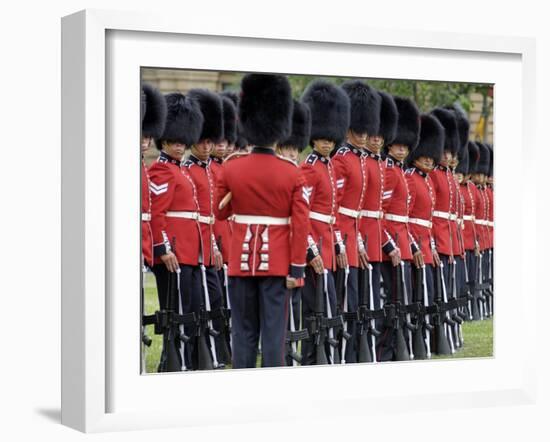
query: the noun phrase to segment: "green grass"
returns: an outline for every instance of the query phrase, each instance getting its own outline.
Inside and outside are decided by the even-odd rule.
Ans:
[[[493,355],[493,319],[481,321],[465,322],[463,325],[464,346],[453,355],[447,356],[441,356],[433,355],[432,359],[447,359],[481,357],[489,357]],[[154,330],[152,325],[146,327],[146,332],[153,340],[151,347],[147,347],[146,360],[146,369],[147,373],[156,373],[162,347],[162,335],[155,335]],[[145,288],[145,314],[153,314],[158,308],[158,298],[156,292],[156,286],[154,276],[151,272],[146,275]],[[259,356],[257,362],[257,367],[261,366]]]

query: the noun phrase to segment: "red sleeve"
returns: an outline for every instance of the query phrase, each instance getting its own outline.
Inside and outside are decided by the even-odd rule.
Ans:
[[[304,182],[304,195],[307,195],[308,200],[307,203],[309,213],[309,206],[314,197],[316,190],[318,180],[318,176],[315,172],[314,168],[310,164],[302,163],[300,167],[300,171],[302,175]],[[308,235],[312,235],[313,230],[311,224],[308,213],[307,222],[307,231]]]
[[[166,213],[172,202],[175,191],[175,181],[171,166],[165,163],[156,163],[149,169],[149,173],[151,196],[151,227],[153,235],[153,248],[155,256],[162,256],[171,250],[169,239],[166,232]]]
[[[230,190],[227,183],[226,178],[226,173],[227,169],[225,163],[219,170],[216,176],[216,195],[214,207],[214,214],[217,219],[223,220],[227,218],[232,215],[232,206],[230,201],[223,209],[219,210],[219,205],[223,198],[228,194]]]
[[[398,177],[396,171],[395,166],[386,168],[384,179],[383,187],[382,210],[386,213],[391,201],[393,192],[397,185],[398,181]]]
[[[291,232],[290,238],[291,244],[291,255],[290,276],[297,278],[304,278],[304,273],[306,262],[307,239],[309,226],[309,207],[304,188],[307,184],[303,175],[298,169],[296,176],[292,197],[291,216],[291,222],[290,226]]]
[[[344,193],[345,186],[347,179],[347,173],[348,171],[345,162],[345,156],[337,154],[331,160],[333,164],[334,168],[335,175],[335,179],[337,190],[337,201],[338,205],[341,201]]]

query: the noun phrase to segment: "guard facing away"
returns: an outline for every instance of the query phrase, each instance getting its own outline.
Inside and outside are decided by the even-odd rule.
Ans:
[[[342,235],[338,225],[336,215],[338,211],[338,193],[336,172],[330,155],[336,145],[343,140],[349,125],[349,98],[341,88],[325,81],[320,80],[310,83],[301,100],[311,109],[311,143],[313,150],[301,165],[310,206],[308,233],[308,266],[306,270],[306,281],[303,291],[303,301],[302,316],[307,322],[310,338],[302,343],[303,365],[309,365],[325,361],[331,364],[340,363],[340,349],[338,339],[343,323],[340,311],[337,307],[334,274],[339,268],[345,271],[348,267],[346,252]],[[318,313],[324,313],[324,321],[318,322]],[[322,290],[317,286],[322,285]]]
[[[255,368],[260,335],[262,352],[262,367],[285,365],[286,332],[288,321],[288,288],[294,288],[304,275],[307,240],[307,228],[309,195],[299,169],[293,162],[277,156],[275,152],[276,144],[291,134],[292,102],[290,85],[286,77],[281,75],[249,74],[242,78],[239,118],[246,139],[254,146],[250,154],[242,155],[224,163],[221,176],[217,186],[219,217],[225,219],[232,215],[234,222],[234,230],[232,234],[229,267],[229,293],[232,311],[233,368]]]
[[[190,368],[199,368],[199,359],[212,360],[208,347],[199,356],[196,335],[196,324],[175,321],[176,315],[192,314],[200,309],[197,305],[197,294],[200,290],[198,267],[202,249],[196,188],[186,169],[182,167],[182,161],[185,151],[198,141],[202,128],[204,119],[197,102],[179,93],[172,93],[165,96],[168,111],[165,129],[161,136],[155,140],[155,144],[161,151],[157,161],[149,168],[152,211],[151,224],[154,242],[154,269],[161,312],[167,312],[162,316],[165,329],[173,335],[177,335],[177,339],[165,339],[159,371],[174,371]],[[177,365],[173,365],[174,358],[169,356],[177,353]]]
[[[344,145],[339,148],[333,158],[337,179],[337,188],[339,193],[338,224],[346,245],[346,251],[349,267],[349,273],[347,279],[347,310],[349,314],[358,313],[360,269],[369,270],[369,265],[367,251],[367,245],[361,229],[362,211],[367,197],[368,177],[366,166],[366,155],[365,151],[369,134],[375,133],[379,130],[381,97],[375,90],[360,80],[354,80],[343,83],[342,88],[348,96],[350,101],[350,122]],[[346,347],[345,359],[346,363],[353,363],[358,361],[358,329],[355,324],[348,331],[352,336]],[[377,279],[373,277],[373,286],[378,281],[377,285],[379,290],[379,274]],[[370,308],[379,308],[377,304]]]

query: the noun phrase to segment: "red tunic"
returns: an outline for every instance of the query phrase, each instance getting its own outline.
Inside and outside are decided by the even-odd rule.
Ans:
[[[452,174],[451,187],[453,195],[452,198],[455,202],[454,209],[454,218],[451,222],[451,230],[453,234],[452,240],[453,248],[453,256],[464,256],[464,250],[462,244],[462,219],[464,208],[464,203],[457,178],[454,174]]]
[[[214,225],[214,235],[219,248],[221,243],[221,249],[223,260],[226,265],[229,261],[229,253],[231,237],[231,226],[229,220],[221,220],[216,218]],[[213,157],[210,163],[210,167],[216,183],[219,178],[221,171],[223,160]]]
[[[367,179],[365,165],[366,158],[361,151],[350,144],[344,146],[339,148],[332,160],[336,171],[339,207],[339,211],[337,217],[337,222],[344,240],[345,240],[348,262],[351,267],[359,267],[357,235],[359,234],[359,217],[366,194],[367,184]],[[348,213],[341,213],[344,211]]]
[[[381,262],[383,259],[383,252],[382,248],[389,244],[393,243],[384,229],[381,216],[375,217],[366,215],[365,211],[382,214],[383,213],[382,202],[385,195],[384,189],[385,173],[386,169],[384,160],[378,155],[366,150],[365,152],[366,156],[365,165],[367,181],[367,191],[365,195],[362,208],[363,212],[360,224],[360,230],[363,238],[367,238],[367,253],[369,261],[376,262]],[[395,247],[390,246],[389,252]]]
[[[489,241],[489,247],[493,249],[494,241],[494,230],[493,226],[494,218],[494,192],[493,187],[489,185],[486,190],[487,194],[489,207],[488,212],[488,219],[489,223],[488,227]]]
[[[195,187],[185,168],[181,167],[181,163],[162,152],[159,158],[149,169],[150,187],[151,191],[152,215],[151,226],[153,234],[155,263],[161,263],[159,257],[172,249],[174,239],[176,239],[176,247],[174,251],[180,264],[197,265],[199,261],[199,254],[201,246],[200,228],[196,219],[190,219],[172,216],[176,212],[198,213],[198,206]]]
[[[300,169],[291,161],[278,157],[272,149],[255,147],[250,154],[234,157],[224,162],[217,186],[217,196],[216,209],[223,198],[231,191],[232,195],[231,201],[218,213],[221,220],[233,215],[234,217],[229,266],[229,276],[289,276],[304,278],[307,244],[309,207],[309,193]],[[256,217],[246,220],[246,216]]]
[[[486,223],[488,215],[488,212],[486,196],[484,191],[480,185],[475,186],[476,194],[476,208],[475,212],[476,224],[476,231],[480,248],[481,251],[485,250],[489,248],[488,241],[488,233]]]
[[[149,177],[144,163],[142,160],[141,171],[141,224],[142,254],[145,265],[152,266],[153,262],[153,240],[151,226],[150,222],[151,218],[151,197],[149,187]]]
[[[435,204],[433,218],[433,235],[438,253],[444,255],[453,255],[456,248],[456,244],[453,240],[456,236],[451,226],[454,222],[451,218],[456,215],[455,207],[456,199],[452,191],[453,187],[454,178],[449,168],[438,166],[429,174],[432,181],[435,195]],[[439,214],[444,216],[435,216]]]
[[[314,150],[301,165],[301,169],[305,180],[310,201],[310,210],[308,244],[314,243],[319,246],[319,241],[322,237],[322,247],[321,254],[325,268],[335,271],[337,267],[336,260],[335,244],[337,235],[341,238],[341,234],[336,223],[336,216],[338,207],[337,196],[337,189],[335,171],[331,160],[322,156]],[[330,224],[319,219],[323,216],[332,218]]]
[[[469,181],[464,183],[460,187],[461,194],[464,202],[464,211],[462,216],[463,220],[463,226],[462,235],[464,242],[464,249],[472,251],[475,249],[476,227],[474,220],[475,216],[475,185]]]
[[[202,261],[206,266],[210,266],[214,265],[213,258],[214,250],[217,250],[214,233],[214,220],[215,179],[210,167],[210,160],[206,161],[201,161],[192,154],[183,164],[183,168],[187,169],[188,172],[195,184],[200,214],[203,218],[199,220],[203,247],[202,252]]]
[[[385,173],[384,190],[382,200],[382,205],[384,212],[383,226],[385,231],[396,241],[401,253],[402,260],[412,260],[411,239],[408,222],[401,222],[394,220],[387,219],[386,215],[408,218],[410,199],[408,185],[402,163],[388,156],[385,162]],[[386,254],[383,259],[388,260],[390,259]]]
[[[407,180],[410,198],[409,207],[409,229],[415,241],[419,246],[426,264],[433,264],[432,245],[433,241],[432,230],[429,226],[432,221],[432,212],[435,205],[435,199],[432,180],[427,174],[416,168],[411,168],[406,171],[405,175]]]

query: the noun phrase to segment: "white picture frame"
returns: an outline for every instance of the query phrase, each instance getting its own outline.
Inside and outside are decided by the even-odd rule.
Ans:
[[[513,276],[506,235],[515,228],[517,245],[513,252],[521,264],[520,274],[527,274],[527,256],[534,255],[534,243],[528,240],[536,219],[536,196],[522,183],[511,184],[506,181],[507,172],[519,167],[525,173],[530,165],[522,160],[534,152],[535,48],[534,39],[460,34],[347,27],[289,28],[253,24],[238,29],[225,22],[181,20],[175,17],[139,13],[87,10],[62,18],[62,424],[87,432],[199,425],[270,421],[297,418],[295,407],[285,407],[279,391],[286,386],[312,388],[316,382],[341,376],[342,392],[312,395],[295,405],[302,417],[340,414],[363,415],[384,412],[407,411],[413,402],[418,411],[509,404],[526,404],[535,401],[536,320],[525,321],[529,305],[536,305],[536,279],[524,278],[520,286]],[[176,58],[167,64],[163,48],[186,44],[186,39],[205,52],[219,45],[249,51],[292,51],[300,60],[316,52],[338,56],[367,50],[382,60],[409,56],[412,70],[416,59],[426,57],[428,69],[413,79],[449,79],[444,70],[460,72],[460,81],[495,82],[495,175],[497,186],[495,209],[495,241],[498,254],[495,260],[495,358],[384,364],[376,366],[310,367],[141,376],[134,348],[123,352],[120,344],[129,338],[120,328],[130,317],[130,335],[138,325],[139,292],[134,289],[139,283],[139,245],[138,198],[119,199],[138,177],[138,94],[115,128],[107,123],[120,117],[120,104],[139,82],[139,65],[182,68]],[[311,73],[392,78],[392,66],[377,65],[377,71],[361,69],[361,63],[347,66],[333,62],[325,69],[310,65]],[[306,73],[272,57],[260,56],[225,65],[225,69]],[[183,409],[151,400],[152,395],[167,397],[167,391],[184,392],[197,406]],[[207,388],[227,392],[215,411],[198,395]],[[451,388],[437,382],[461,373],[480,373],[481,380],[455,383]],[[522,325],[522,358],[514,358],[514,346],[519,342],[512,332],[512,318]],[[482,65],[478,72],[436,62],[446,59]],[[221,69],[220,63],[196,55],[195,69]],[[370,376],[395,380],[391,389],[362,380]],[[399,381],[405,371],[413,379],[436,379],[432,386]],[[521,199],[523,210],[510,219],[509,198]],[[120,72],[131,72],[126,87],[111,88]],[[140,64],[148,48],[156,47],[155,64]],[[511,146],[522,151],[518,159],[505,154]],[[135,304],[121,312],[121,301],[135,298]],[[131,48],[137,38],[144,54],[138,56]],[[123,218],[136,213],[135,221],[129,227]],[[505,294],[514,292],[522,294],[514,299],[515,307]],[[496,72],[494,62],[507,67],[508,72]],[[125,280],[130,286],[125,296],[120,289]],[[107,150],[109,143],[118,148]],[[131,159],[132,144],[136,153]]]

